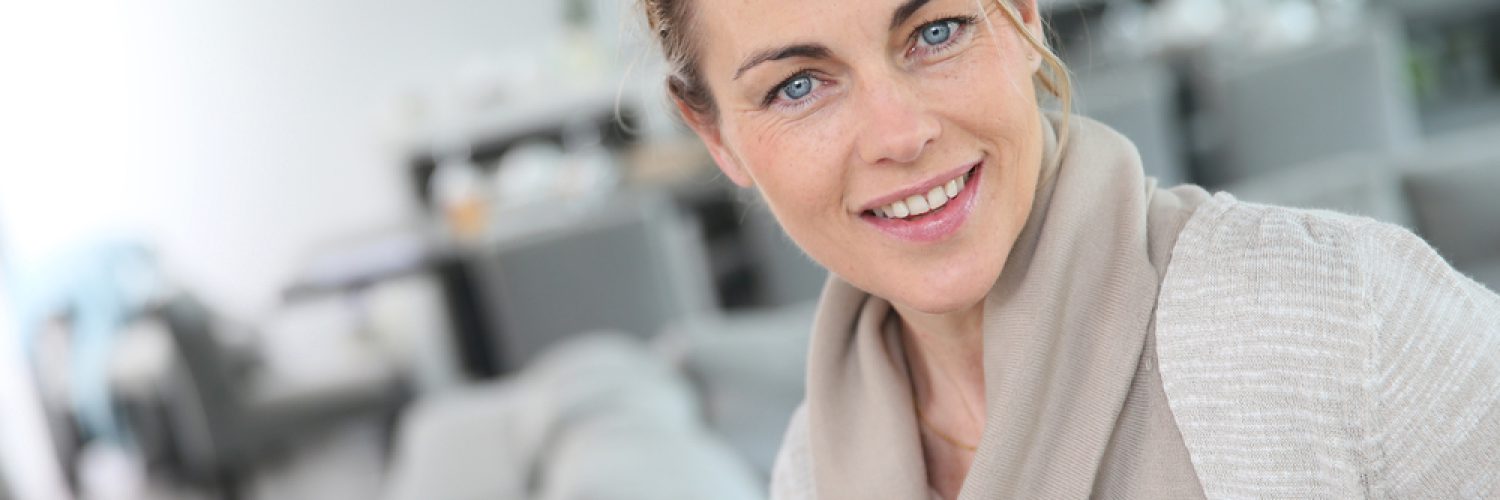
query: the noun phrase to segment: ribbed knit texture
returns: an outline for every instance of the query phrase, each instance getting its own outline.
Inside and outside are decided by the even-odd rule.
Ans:
[[[1157,301],[1156,352],[1167,399],[1207,498],[1500,498],[1500,296],[1457,272],[1420,239],[1399,227],[1341,214],[1253,205],[1221,193],[1199,207],[1179,236]],[[805,406],[794,415],[773,474],[772,498],[815,499]]]
[[[1159,190],[1143,176],[1138,153],[1125,137],[1092,120],[1074,116],[1068,145],[1058,150],[1055,129],[1060,119],[1043,119],[1044,155],[1031,211],[1007,256],[993,256],[1006,264],[983,302],[982,335],[985,423],[973,461],[958,497],[964,500],[1003,498],[1202,498],[1202,490],[1162,390],[1150,339],[1157,293],[1174,240],[1196,206],[1210,198],[1202,189]],[[925,498],[931,494],[905,354],[890,303],[831,276],[820,301],[809,352],[806,447],[812,478],[804,481],[820,499]]]
[[[1399,227],[1328,212],[1292,210],[1237,202],[1222,193],[1201,207],[1182,232],[1159,297],[1157,343],[1164,388],[1200,480],[1210,498],[1500,498],[1500,297],[1457,272],[1420,239]]]

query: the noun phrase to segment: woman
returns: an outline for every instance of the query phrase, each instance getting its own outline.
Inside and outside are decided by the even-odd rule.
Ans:
[[[758,190],[785,230],[806,253],[831,271],[814,328],[806,402],[793,418],[773,477],[773,496],[784,498],[1107,498],[1500,496],[1500,298],[1459,274],[1407,231],[1363,219],[1246,204],[1193,187],[1162,190],[1143,177],[1137,153],[1125,138],[1086,118],[1041,113],[1039,91],[1070,102],[1066,71],[1046,46],[1037,5],[1031,0],[763,0],[752,1],[644,0],[644,10],[674,70],[667,83],[678,108],[729,180]]]

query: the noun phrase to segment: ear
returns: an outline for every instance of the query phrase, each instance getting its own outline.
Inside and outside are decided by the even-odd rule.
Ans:
[[[680,99],[674,96],[672,99],[684,121],[704,143],[718,167],[732,182],[741,187],[750,187],[754,185],[753,179],[724,144],[718,125],[713,119],[695,110]]]
[[[1014,3],[1016,9],[1027,29],[1040,40],[1044,40],[1044,34],[1042,30],[1042,19],[1039,10],[1039,4],[1038,0],[1015,0]]]
[[[1046,36],[1042,22],[1042,17],[1039,11],[1039,0],[1014,0],[1014,7],[1025,30],[1041,43],[1046,44]],[[1023,42],[1030,53],[1028,58],[1032,72],[1039,71],[1042,64],[1042,58],[1031,45],[1031,44]]]

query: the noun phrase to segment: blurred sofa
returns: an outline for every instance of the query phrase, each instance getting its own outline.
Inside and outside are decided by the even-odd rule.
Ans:
[[[622,333],[600,333],[571,337],[542,352],[520,372],[502,380],[468,387],[419,402],[406,413],[398,436],[387,489],[389,500],[526,498],[552,500],[597,499],[765,499],[770,469],[790,415],[803,398],[803,368],[814,307],[810,303],[753,312],[704,314],[677,322],[649,340]]]
[[[1308,45],[1279,50],[1248,49],[1234,43],[1217,46],[1194,55],[1189,73],[1202,108],[1198,147],[1209,154],[1205,164],[1197,166],[1194,181],[1216,188],[1253,178],[1272,171],[1364,150],[1392,154],[1402,153],[1422,142],[1418,111],[1406,74],[1408,61],[1404,29],[1399,19],[1377,14],[1343,29],[1329,29]]]
[[[1291,167],[1234,184],[1224,189],[1244,200],[1315,209],[1325,209],[1365,216],[1407,227],[1427,241],[1457,269],[1494,290],[1500,290],[1500,198],[1494,191],[1500,184],[1500,124],[1475,128],[1427,140],[1421,148],[1407,153],[1371,152],[1346,154],[1335,158]]]

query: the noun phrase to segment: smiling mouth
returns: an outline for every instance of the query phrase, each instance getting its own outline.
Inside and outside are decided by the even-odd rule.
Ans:
[[[962,192],[979,165],[975,165],[956,177],[933,187],[925,193],[911,195],[904,199],[895,201],[887,205],[866,211],[865,214],[883,219],[889,219],[903,221],[917,221],[940,212],[955,198]]]

